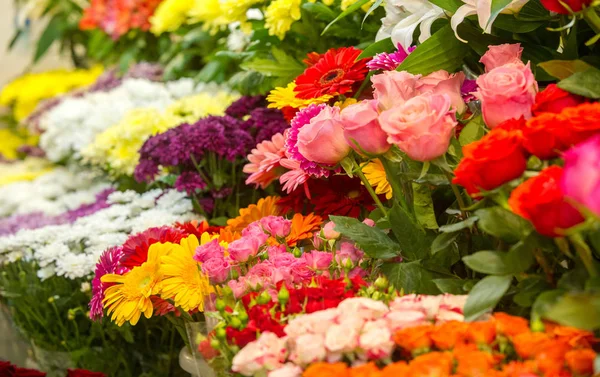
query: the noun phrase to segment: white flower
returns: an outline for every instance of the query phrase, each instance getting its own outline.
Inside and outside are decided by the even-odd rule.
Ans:
[[[229,26],[230,32],[227,39],[227,46],[230,51],[239,52],[244,51],[246,47],[250,42],[250,35],[248,35],[239,28],[239,25],[233,25],[233,24]]]
[[[80,291],[84,293],[89,292],[91,289],[91,284],[88,282],[82,282],[81,284]]]
[[[467,41],[461,38],[458,34],[457,29],[459,24],[462,23],[465,18],[472,15],[477,15],[479,26],[483,29],[485,33],[490,33],[492,25],[495,20],[496,19],[491,17],[491,12],[492,0],[462,0],[465,4],[459,7],[451,19],[451,24],[452,28],[455,32],[456,37],[467,44]],[[503,9],[500,13],[505,14],[511,14],[518,13],[521,9],[529,0],[513,0],[510,4]]]
[[[45,267],[37,271],[37,277],[43,281],[55,275],[55,269],[53,265]]]

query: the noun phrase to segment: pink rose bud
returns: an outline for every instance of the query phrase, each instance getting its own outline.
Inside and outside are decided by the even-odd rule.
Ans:
[[[426,93],[439,94],[447,94],[450,98],[452,106],[458,114],[464,113],[466,109],[466,104],[463,99],[461,91],[462,86],[465,80],[465,75],[461,72],[454,74],[450,74],[446,71],[440,70],[423,77],[419,81],[418,91],[422,94]]]
[[[312,252],[308,253],[308,252],[303,254],[302,257],[307,266],[312,269],[317,270],[323,270],[328,269],[333,259],[333,255],[328,252],[322,252],[313,250]]]
[[[320,113],[311,119],[309,124],[302,127],[298,133],[298,150],[304,157],[310,161],[323,164],[334,165],[338,163],[347,156],[351,149],[345,138],[338,107],[325,106]]]
[[[492,129],[507,120],[523,117],[527,119],[531,118],[532,114],[531,108],[535,101],[536,94],[538,90],[538,86],[529,65],[511,63],[493,69],[487,73],[480,76],[477,80],[478,90],[474,95],[481,101],[483,117],[487,126]]]
[[[376,225],[375,221],[374,221],[371,219],[367,218],[363,220],[363,223],[371,227],[374,227]]]
[[[264,242],[263,240],[257,237],[251,236],[247,236],[239,239],[229,244],[228,250],[231,259],[237,262],[242,263],[247,262],[250,257],[256,256]]]
[[[325,238],[330,240],[337,239],[342,235],[338,232],[334,230],[336,224],[331,221],[330,220],[323,228],[323,234]]]
[[[261,219],[260,223],[264,231],[270,234],[271,236],[279,238],[283,238],[289,235],[291,231],[291,221],[284,218],[280,216],[268,216]]]
[[[564,155],[565,164],[561,181],[561,187],[564,194],[568,197],[585,206],[596,215],[600,216],[600,134],[584,142],[579,144],[567,151]]]
[[[359,153],[363,151],[369,154],[378,155],[387,152],[391,146],[387,141],[387,134],[382,130],[378,120],[379,114],[377,110],[377,101],[373,100],[368,100],[349,106],[342,110],[341,117],[344,129],[344,135],[349,145]]]
[[[229,263],[222,257],[220,258],[212,258],[208,260],[202,264],[202,272],[208,276],[211,282],[215,284],[219,284],[225,282],[229,276],[229,274],[231,267]]]
[[[518,42],[517,44],[503,44],[495,46],[489,46],[487,51],[479,61],[484,64],[486,73],[495,68],[497,68],[509,64],[517,64],[522,63],[521,58],[523,49]]]
[[[371,78],[374,90],[373,94],[375,99],[378,101],[378,107],[380,111],[388,110],[398,103],[403,102],[413,97],[418,94],[417,86],[420,75],[413,75],[404,71],[387,71],[383,73],[376,75]]]
[[[418,161],[430,161],[445,154],[447,150],[457,122],[455,116],[454,111],[450,111],[451,105],[450,96],[445,95],[420,95],[383,112],[380,117],[381,128],[388,134],[388,141],[396,145],[412,159]]]
[[[193,259],[199,262],[203,263],[210,259],[215,258],[224,257],[224,248],[219,245],[219,240],[215,239],[196,248],[195,253]]]

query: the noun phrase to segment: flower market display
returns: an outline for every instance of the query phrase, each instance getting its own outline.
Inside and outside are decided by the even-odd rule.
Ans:
[[[90,2],[24,2],[13,41],[26,31],[26,22],[47,22],[32,57],[35,64],[53,44],[59,45],[76,68],[22,75],[2,88],[0,103],[7,107],[0,129],[0,308],[30,348],[27,366],[0,360],[0,376],[221,377],[429,377],[583,377],[600,375],[600,58],[600,3],[589,0],[383,0],[164,0],[146,1],[94,0]]]

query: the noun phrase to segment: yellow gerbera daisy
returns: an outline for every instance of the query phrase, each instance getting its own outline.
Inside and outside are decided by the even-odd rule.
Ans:
[[[214,292],[214,288],[210,286],[208,277],[201,272],[200,267],[200,263],[196,262],[193,258],[196,248],[201,244],[204,244],[219,236],[212,236],[207,233],[202,233],[200,244],[195,235],[182,239],[179,245],[174,245],[173,251],[168,255],[161,258],[161,272],[164,277],[162,285],[161,297],[166,300],[168,299],[173,300],[174,305],[185,311],[191,311],[197,309],[200,311],[204,311],[204,298],[210,293]]]
[[[153,311],[153,307],[150,296],[159,294],[161,290],[161,282],[163,278],[160,268],[160,261],[162,257],[167,255],[173,250],[174,244],[168,243],[155,243],[149,247],[147,261],[141,265],[122,275],[112,274],[105,275],[100,279],[104,283],[115,283],[115,285],[107,288],[103,302],[108,314],[112,313],[111,320],[121,327],[128,320],[132,325],[136,325],[143,313],[146,318],[151,318]]]
[[[384,194],[388,200],[392,198],[392,188],[387,179],[385,171],[383,165],[379,159],[375,159],[363,165],[362,170],[369,183],[375,188],[375,192],[380,195]]]
[[[268,108],[274,108],[281,109],[288,106],[297,109],[302,109],[314,104],[319,104],[328,102],[333,97],[330,95],[324,95],[318,98],[306,99],[302,99],[296,98],[296,92],[294,91],[296,87],[295,81],[293,81],[284,88],[280,87],[273,89],[267,97],[269,103]]]
[[[238,217],[228,220],[226,229],[232,232],[240,232],[252,223],[265,217],[272,215],[276,216],[280,215],[280,211],[276,204],[279,199],[277,196],[271,196],[260,199],[257,204],[253,204],[246,208],[240,209]]]

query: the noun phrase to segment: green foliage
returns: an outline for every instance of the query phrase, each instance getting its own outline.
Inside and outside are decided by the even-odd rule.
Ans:
[[[380,229],[376,227],[371,227],[354,218],[335,216],[330,216],[331,221],[335,223],[335,230],[354,241],[365,253],[373,258],[385,259],[394,258],[400,254],[400,246],[394,242]]]
[[[512,275],[502,275],[498,276],[488,276],[478,282],[473,288],[470,293],[464,309],[465,321],[475,321],[482,315],[493,310],[508,290],[513,279]]]
[[[600,70],[595,68],[590,68],[586,70],[574,73],[569,77],[561,81],[558,85],[560,88],[572,93],[581,95],[582,96],[595,99],[600,99]]]

